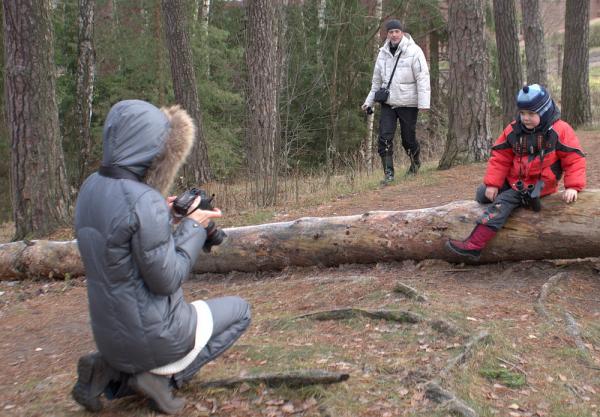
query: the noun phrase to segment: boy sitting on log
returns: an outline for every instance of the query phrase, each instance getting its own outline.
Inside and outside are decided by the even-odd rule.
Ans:
[[[586,164],[585,157],[576,135],[571,126],[560,118],[560,111],[545,88],[536,83],[519,89],[517,96],[517,105],[519,112],[516,120],[508,125],[493,146],[483,183],[476,191],[476,201],[483,204],[492,203],[485,210],[468,238],[462,241],[451,239],[446,243],[447,248],[462,257],[478,260],[481,252],[487,244],[505,224],[513,210],[519,207],[529,207],[536,211],[540,210],[540,197],[555,193],[560,179],[564,176],[564,186],[563,199],[567,204],[576,201],[578,193],[586,186]]]

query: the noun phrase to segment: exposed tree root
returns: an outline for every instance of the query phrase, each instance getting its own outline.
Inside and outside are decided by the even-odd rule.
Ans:
[[[425,385],[425,394],[427,398],[442,405],[442,407],[449,411],[465,417],[478,417],[478,414],[463,401],[450,391],[443,389],[437,382],[431,381]]]
[[[441,319],[427,319],[420,314],[404,310],[387,310],[383,309],[377,310],[369,310],[357,308],[347,308],[343,309],[338,309],[309,313],[295,317],[291,320],[303,319],[322,320],[338,320],[349,319],[359,317],[365,317],[373,319],[380,319],[403,323],[415,323],[426,322],[435,330],[446,335],[451,336],[461,335],[462,331],[454,324],[448,321]]]
[[[424,321],[424,317],[422,315],[408,311],[400,310],[368,310],[356,308],[347,308],[343,309],[339,309],[315,312],[295,317],[294,319],[332,320],[340,320],[361,317],[365,317],[375,319],[381,319],[404,323],[418,323]]]
[[[350,377],[348,373],[342,373],[317,370],[300,370],[296,371],[271,373],[266,373],[215,380],[205,382],[199,385],[200,388],[228,388],[235,387],[244,383],[254,384],[259,383],[263,383],[269,386],[277,386],[284,385],[292,387],[296,387],[308,385],[338,383],[346,380]]]
[[[534,306],[535,311],[547,320],[552,321],[554,320],[545,308],[546,299],[548,295],[555,285],[561,280],[568,275],[564,272],[559,272],[548,279],[547,283],[544,283],[541,289],[536,302]]]
[[[564,315],[567,333],[572,337],[578,349],[582,354],[588,363],[588,364],[593,365],[591,355],[589,351],[584,342],[579,329],[579,325],[571,314],[565,310]]]
[[[415,300],[415,301],[424,302],[428,301],[427,297],[418,292],[417,290],[403,283],[399,282],[394,288],[394,292],[400,293],[406,296],[407,298]]]
[[[464,346],[463,351],[458,355],[454,357],[449,360],[446,366],[440,373],[442,377],[446,376],[453,368],[460,365],[466,361],[473,353],[475,347],[482,342],[486,342],[491,338],[488,332],[484,330],[480,330],[476,335],[472,336],[469,340]]]

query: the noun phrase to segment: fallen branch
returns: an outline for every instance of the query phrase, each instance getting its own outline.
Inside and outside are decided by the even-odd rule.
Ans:
[[[368,310],[356,308],[346,308],[344,309],[339,309],[316,312],[306,314],[295,317],[293,320],[300,319],[327,320],[338,320],[349,319],[359,317],[365,317],[373,319],[381,319],[398,322],[407,323],[418,323],[424,320],[423,316],[409,311],[399,310]]]
[[[415,289],[403,283],[399,282],[394,288],[394,292],[400,293],[404,295],[408,298],[413,299],[420,302],[427,302],[427,297],[421,294]]]
[[[564,272],[559,272],[548,279],[548,282],[544,283],[541,289],[535,304],[534,306],[534,310],[543,317],[547,320],[553,321],[552,317],[548,312],[545,307],[546,300],[549,294],[553,287],[557,285],[560,280],[568,275]]]
[[[466,361],[473,353],[475,347],[479,344],[483,342],[487,342],[490,338],[489,332],[482,330],[480,332],[470,338],[468,342],[464,345],[463,352],[449,360],[446,366],[440,373],[441,376],[445,376],[455,367],[460,365]]]
[[[428,399],[440,404],[449,411],[465,417],[478,417],[478,414],[462,400],[457,397],[456,395],[449,391],[444,389],[437,383],[432,380],[425,385],[425,394]]]
[[[200,388],[230,388],[235,387],[244,383],[253,384],[257,384],[262,383],[268,386],[277,386],[284,385],[294,387],[309,385],[338,383],[347,380],[350,374],[316,370],[302,370],[295,371],[272,373],[265,373],[253,375],[235,377],[224,379],[208,381],[200,384]]]

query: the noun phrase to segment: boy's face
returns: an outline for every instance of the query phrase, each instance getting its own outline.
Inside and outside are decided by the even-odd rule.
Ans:
[[[401,41],[403,36],[403,32],[401,30],[397,29],[392,29],[387,32],[387,37],[389,40],[393,45],[397,45]]]
[[[519,113],[522,124],[528,129],[533,129],[539,125],[540,123],[540,117],[537,113],[527,110],[519,110]]]

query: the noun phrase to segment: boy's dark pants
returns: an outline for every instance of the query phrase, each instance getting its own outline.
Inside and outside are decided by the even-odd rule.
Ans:
[[[419,109],[415,107],[399,107],[393,108],[386,104],[382,104],[379,127],[378,152],[381,157],[389,156],[393,155],[393,142],[398,120],[400,122],[402,145],[409,157],[419,161],[420,151],[420,146],[416,138],[416,126]]]
[[[494,203],[488,206],[481,217],[477,221],[478,224],[482,224],[492,229],[497,231],[504,226],[513,210],[523,205],[522,199],[520,194],[518,191],[514,190],[506,183],[499,191],[496,198],[492,203],[485,195],[486,185],[484,184],[480,185],[476,192],[476,201],[482,204]]]

